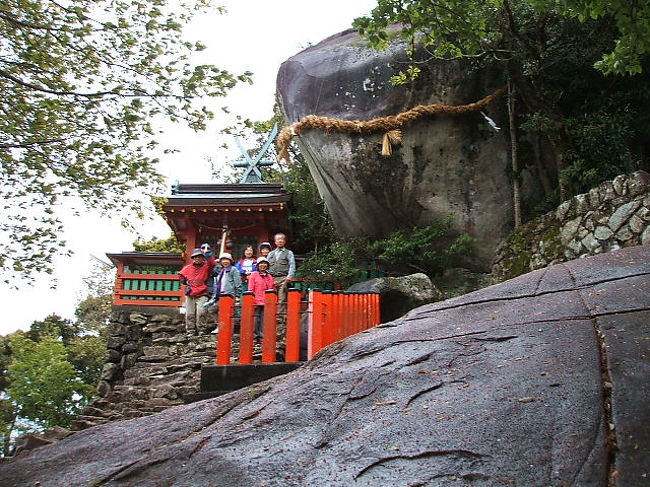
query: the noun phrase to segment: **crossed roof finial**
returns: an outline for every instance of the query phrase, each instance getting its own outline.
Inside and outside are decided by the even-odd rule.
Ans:
[[[245,167],[246,169],[239,183],[249,184],[247,183],[262,183],[263,181],[260,169],[262,167],[269,167],[276,162],[272,160],[263,160],[262,158],[268,151],[271,144],[277,135],[278,131],[278,126],[275,124],[268,138],[259,152],[252,158],[243,146],[241,139],[237,136],[235,136],[235,141],[243,156],[243,158],[234,162],[234,167]]]

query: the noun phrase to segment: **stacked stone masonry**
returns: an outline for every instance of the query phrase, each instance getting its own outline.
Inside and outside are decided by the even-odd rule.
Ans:
[[[637,245],[650,245],[650,174],[644,171],[638,171],[630,175],[619,175],[612,181],[605,182],[585,194],[578,195],[560,204],[558,208],[516,229],[497,249],[492,274],[499,279],[505,279],[557,263]]]
[[[78,430],[112,421],[144,416],[159,412],[172,406],[184,403],[184,398],[199,391],[202,364],[213,364],[215,360],[216,335],[186,336],[182,315],[174,308],[123,306],[113,308],[108,332],[106,358],[97,390],[99,397],[76,418],[73,428]]]

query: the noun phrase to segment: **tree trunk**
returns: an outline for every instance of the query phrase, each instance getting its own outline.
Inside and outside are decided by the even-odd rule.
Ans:
[[[519,92],[527,107],[531,111],[539,112],[550,119],[554,125],[554,129],[546,134],[555,152],[556,167],[559,193],[561,202],[566,200],[568,196],[568,190],[562,174],[566,167],[564,155],[571,144],[564,123],[564,117],[558,110],[544,100],[543,96],[540,96],[534,86],[529,86],[526,80],[515,80]]]
[[[507,104],[508,108],[509,124],[511,147],[511,159],[513,178],[513,196],[514,218],[514,223],[515,229],[522,225],[521,193],[521,182],[518,158],[518,149],[516,127],[515,92],[509,78],[508,81],[508,100]]]
[[[545,197],[548,197],[553,193],[554,189],[546,167],[546,165],[542,155],[542,139],[540,135],[536,133],[531,134],[535,171],[542,186]]]

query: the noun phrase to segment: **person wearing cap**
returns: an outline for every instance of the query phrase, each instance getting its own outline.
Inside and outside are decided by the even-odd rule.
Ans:
[[[206,258],[207,261],[212,267],[213,270],[217,263],[214,253],[213,247],[209,243],[205,242],[201,244],[200,249]],[[211,276],[207,281],[208,289],[208,296],[211,296],[213,293],[213,280]]]
[[[218,299],[220,294],[228,294],[238,298],[242,295],[242,283],[239,271],[233,265],[233,259],[230,253],[224,252],[219,257],[220,268],[215,268],[213,272],[214,285],[213,295],[206,305],[213,305]]]
[[[255,312],[255,325],[254,336],[255,344],[260,344],[263,336],[263,313],[265,301],[265,292],[268,290],[275,290],[275,281],[268,271],[269,265],[268,259],[264,257],[259,257],[256,262],[257,266],[257,270],[251,273],[248,280],[248,291],[254,292]]]
[[[209,263],[203,252],[197,248],[191,254],[191,263],[183,267],[179,273],[179,277],[181,284],[185,286],[185,296],[186,294],[185,307],[186,311],[185,318],[186,332],[190,335],[199,335],[206,331],[207,321],[206,311],[204,305],[208,300],[209,290],[207,282],[212,274],[214,265],[214,259]]]
[[[259,246],[259,252],[260,256],[267,258],[272,249],[272,245],[268,242],[262,242]]]

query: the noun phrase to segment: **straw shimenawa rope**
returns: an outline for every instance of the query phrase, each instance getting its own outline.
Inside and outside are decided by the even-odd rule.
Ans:
[[[424,116],[441,115],[455,116],[479,110],[491,103],[506,91],[506,87],[503,87],[480,100],[469,104],[456,106],[442,104],[420,105],[394,116],[387,116],[366,121],[337,119],[313,115],[306,116],[290,126],[283,129],[276,140],[279,148],[278,161],[283,160],[290,162],[288,147],[293,137],[309,129],[317,129],[327,132],[338,132],[354,134],[366,134],[378,132],[384,132],[382,147],[382,155],[392,155],[392,146],[400,142],[402,134],[400,129],[405,124]]]

